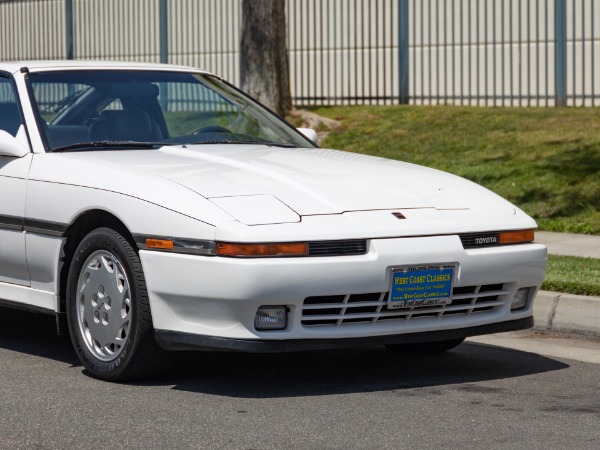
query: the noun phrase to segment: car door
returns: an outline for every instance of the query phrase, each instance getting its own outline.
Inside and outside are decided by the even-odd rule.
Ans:
[[[26,261],[25,242],[25,234],[23,230],[23,221],[25,206],[26,179],[31,161],[31,154],[24,157],[0,156],[0,283],[7,283],[30,286],[30,279]],[[18,106],[14,88],[8,77],[0,73],[0,129],[16,136],[22,124],[22,119]]]

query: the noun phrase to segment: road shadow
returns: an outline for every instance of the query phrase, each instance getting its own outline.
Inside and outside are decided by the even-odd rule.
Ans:
[[[454,384],[465,384],[483,381],[518,377],[565,369],[570,366],[559,361],[532,353],[481,344],[467,342],[451,351],[435,355],[400,355],[383,348],[305,352],[282,354],[190,353],[178,356],[178,364],[171,373],[156,381],[174,385],[174,389],[207,394],[243,398],[266,398],[333,395],[351,393],[398,390]]]
[[[366,392],[391,391],[456,384],[467,385],[483,381],[518,377],[565,369],[570,367],[561,361],[531,353],[494,346],[466,342],[452,351],[440,354],[424,356],[400,355],[381,347],[365,349],[352,349],[273,354],[252,354],[217,352],[188,352],[175,354],[162,376],[147,381],[128,384],[132,386],[170,386],[176,390],[202,394],[240,398],[284,398],[306,396],[319,396]],[[57,336],[53,317],[0,307],[0,348],[56,360],[75,366],[80,366],[68,337]],[[83,377],[86,372],[81,368]]]
[[[75,366],[80,364],[73,350],[69,336],[57,336],[55,316],[22,311],[6,307],[0,307],[0,348],[55,360]]]

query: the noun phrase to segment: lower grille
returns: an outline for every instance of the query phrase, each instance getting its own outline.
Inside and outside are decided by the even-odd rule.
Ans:
[[[302,310],[302,324],[306,326],[332,325],[339,326],[351,323],[375,323],[387,320],[413,320],[425,317],[430,317],[442,318],[454,315],[464,315],[468,316],[492,311],[503,306],[504,302],[500,297],[509,293],[503,288],[503,284],[486,285],[463,287],[454,287],[452,294],[452,302],[448,305],[424,307],[412,307],[393,309],[388,309],[387,304],[388,292],[374,293],[307,297],[304,302]]]

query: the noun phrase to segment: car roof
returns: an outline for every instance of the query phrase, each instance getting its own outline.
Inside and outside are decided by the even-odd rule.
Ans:
[[[24,67],[33,72],[75,69],[104,69],[123,70],[127,69],[144,70],[181,71],[191,71],[209,74],[211,73],[197,68],[187,66],[166,64],[123,61],[89,60],[28,60],[23,61],[8,61],[0,62],[0,71],[12,73],[18,72]]]

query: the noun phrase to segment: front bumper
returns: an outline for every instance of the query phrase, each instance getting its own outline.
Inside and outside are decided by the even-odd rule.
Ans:
[[[237,351],[253,353],[270,353],[343,348],[355,348],[394,344],[417,343],[441,341],[495,333],[521,330],[530,328],[534,326],[533,316],[523,319],[480,326],[449,330],[392,335],[357,338],[327,339],[295,339],[278,341],[274,340],[258,340],[227,338],[197,335],[172,331],[156,330],[155,336],[158,343],[163,349],[171,351],[208,350],[217,351]]]
[[[159,343],[168,349],[210,348],[255,351],[281,351],[338,346],[374,345],[389,343],[432,341],[526,328],[532,326],[532,308],[533,298],[544,278],[546,262],[546,248],[538,244],[531,244],[464,250],[458,236],[371,239],[368,254],[356,256],[246,259],[186,255],[147,251],[139,251],[145,273],[154,325]],[[450,262],[459,264],[454,287],[501,285],[503,290],[492,307],[476,313],[435,314],[362,322],[344,322],[307,325],[304,306],[305,298],[317,296],[332,296],[371,293],[389,292],[391,268],[396,266]],[[287,328],[275,331],[256,331],[253,318],[261,305],[286,305],[289,311]],[[511,311],[510,304],[517,290],[522,287],[531,287],[528,305],[517,311]]]

